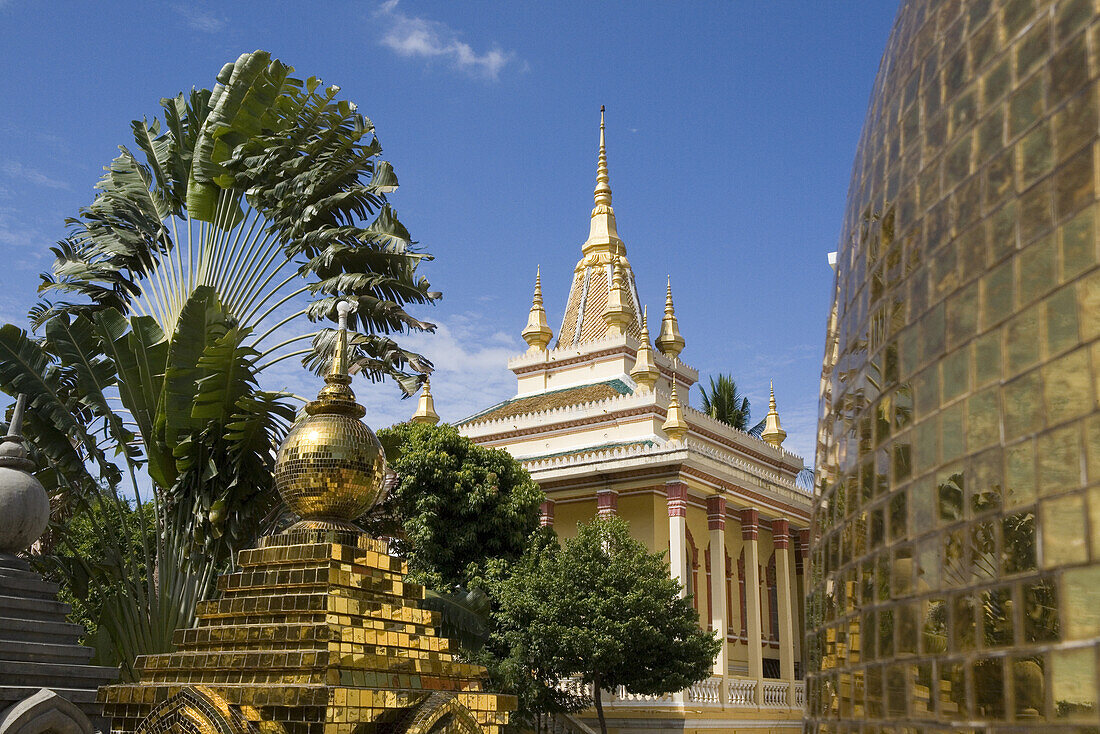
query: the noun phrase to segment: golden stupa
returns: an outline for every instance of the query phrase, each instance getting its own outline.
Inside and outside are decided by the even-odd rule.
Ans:
[[[437,629],[438,614],[420,607],[424,588],[405,582],[406,564],[388,553],[386,541],[368,537],[351,522],[382,497],[385,462],[377,437],[359,419],[366,412],[355,401],[347,374],[346,305],[340,304],[340,339],[333,367],[317,400],[307,406],[308,416],[291,431],[278,452],[275,477],[280,495],[302,519],[285,532],[263,538],[258,548],[239,553],[237,570],[218,579],[221,598],[201,603],[195,627],[174,633],[175,652],[138,657],[139,682],[101,687],[99,697],[113,732],[168,734],[500,734],[515,698],[484,691],[485,668],[456,661]]]

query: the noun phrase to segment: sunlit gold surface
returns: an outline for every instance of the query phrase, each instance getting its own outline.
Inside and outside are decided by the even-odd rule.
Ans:
[[[423,587],[405,582],[405,564],[389,554],[384,542],[344,531],[293,530],[263,539],[260,547],[239,553],[238,570],[219,579],[221,598],[200,604],[197,626],[175,632],[176,652],[139,657],[140,683],[105,687],[98,694],[114,731],[156,734],[236,734],[244,722],[264,734],[342,734],[417,731],[419,722],[438,719],[440,709],[465,726],[454,731],[499,734],[515,699],[485,692],[485,668],[455,661],[448,641],[437,633],[438,614],[419,608]],[[193,691],[176,701],[181,691]]]
[[[322,520],[337,523],[354,520],[372,507],[380,497],[385,471],[385,462],[381,446],[373,432],[359,420],[348,415],[321,413],[310,416],[294,427],[287,436],[278,453],[275,475],[276,488],[290,509],[304,520]]]
[[[809,732],[1093,732],[1100,729],[1098,666],[1100,659],[1100,256],[1098,249],[1100,5],[1092,0],[912,0],[902,3],[875,85],[853,170],[838,262],[836,301],[827,343],[817,464],[819,476],[807,617]]]

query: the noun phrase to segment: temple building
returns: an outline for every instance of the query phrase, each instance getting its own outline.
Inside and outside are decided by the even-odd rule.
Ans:
[[[804,461],[783,448],[784,437],[773,393],[762,440],[690,408],[687,399],[699,373],[679,358],[684,347],[669,283],[653,343],[647,309],[641,299],[613,211],[602,112],[594,206],[556,340],[548,323],[538,270],[528,322],[521,334],[530,348],[508,362],[518,381],[516,396],[460,422],[460,431],[481,445],[504,448],[520,460],[547,495],[541,520],[563,537],[575,536],[578,522],[618,514],[630,522],[632,533],[652,550],[669,552],[671,571],[691,597],[704,626],[726,640],[711,678],[683,691],[658,697],[611,691],[604,694],[609,723],[613,731],[658,730],[732,731],[744,726],[787,732],[799,731],[804,697],[802,678],[803,580],[811,497],[795,483]],[[425,420],[435,414],[421,408]]]

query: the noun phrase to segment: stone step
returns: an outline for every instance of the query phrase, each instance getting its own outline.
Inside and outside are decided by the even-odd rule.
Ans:
[[[94,654],[93,648],[77,644],[55,644],[17,640],[0,640],[0,667],[11,661],[63,662],[68,663],[86,663]]]
[[[115,668],[68,663],[19,662],[0,665],[0,688],[10,686],[35,685],[40,688],[62,685],[77,688],[95,689],[117,678],[118,672]]]
[[[100,706],[95,701],[97,692],[96,688],[63,688],[50,686],[51,690],[75,705],[87,715],[98,717],[102,714]],[[24,699],[38,692],[43,686],[4,685],[0,683],[0,712],[16,702]]]
[[[16,572],[0,568],[0,594],[37,598],[55,598],[60,586],[52,582],[47,581],[38,575],[30,572]]]
[[[62,621],[47,621],[31,620],[6,616],[0,616],[0,640],[8,640],[49,643],[54,644],[75,644],[84,631],[81,626]]]
[[[0,593],[0,616],[19,618],[29,618],[37,620],[64,620],[66,616],[71,610],[70,606],[55,599],[37,598],[30,598],[8,595]]]

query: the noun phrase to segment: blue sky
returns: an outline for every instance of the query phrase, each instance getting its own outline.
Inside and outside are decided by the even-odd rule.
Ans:
[[[194,86],[210,86],[220,65],[259,47],[295,67],[297,77],[321,76],[370,117],[403,185],[390,199],[410,231],[436,259],[424,271],[445,296],[440,304],[417,314],[440,325],[437,334],[410,341],[437,363],[432,392],[443,419],[456,420],[514,394],[514,379],[504,362],[520,350],[536,264],[541,264],[548,317],[556,332],[593,201],[599,105],[606,104],[609,165],[618,223],[645,303],[660,309],[666,274],[671,275],[687,360],[706,376],[729,371],[750,397],[757,418],[766,410],[768,380],[773,379],[790,448],[811,463],[818,385],[832,275],[825,254],[836,248],[851,163],[871,86],[896,7],[886,0],[669,3],[394,2],[386,3],[46,3],[0,0],[0,249],[0,320],[23,324],[52,243],[64,234],[64,219],[91,200],[95,181],[129,134],[129,120],[158,113],[158,100]],[[356,386],[375,428],[408,416],[416,404],[399,400],[396,386]],[[313,378],[289,366],[276,376],[295,392],[313,394]]]

